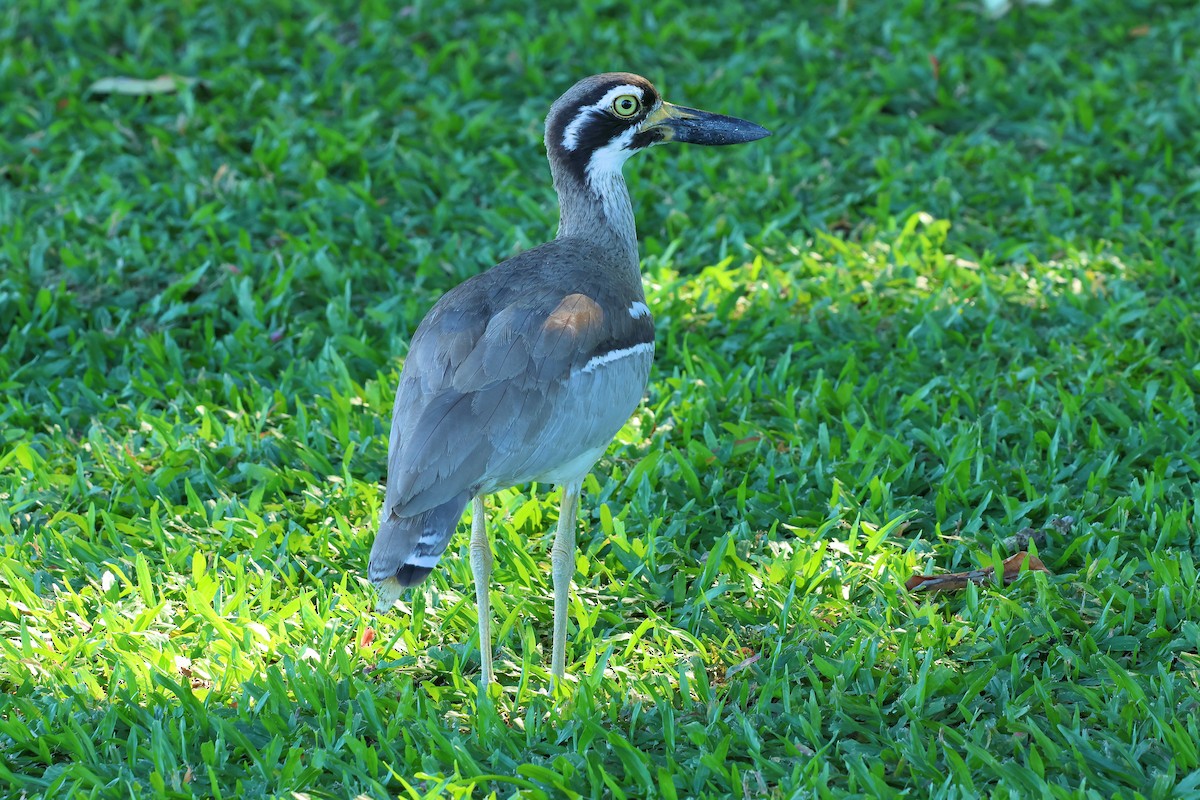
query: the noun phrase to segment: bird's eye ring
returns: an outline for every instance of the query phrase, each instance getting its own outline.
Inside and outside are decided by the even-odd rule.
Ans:
[[[619,96],[613,101],[612,106],[613,113],[622,118],[628,118],[633,116],[640,110],[641,104],[636,96],[627,94]]]

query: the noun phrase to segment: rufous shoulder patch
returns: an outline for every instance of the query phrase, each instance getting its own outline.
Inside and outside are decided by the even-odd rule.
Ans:
[[[546,331],[569,331],[573,336],[592,326],[601,324],[604,317],[603,309],[591,298],[583,294],[575,293],[565,296],[543,324]]]

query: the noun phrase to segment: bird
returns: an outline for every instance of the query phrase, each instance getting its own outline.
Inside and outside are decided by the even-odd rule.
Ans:
[[[721,145],[749,142],[771,135],[767,129],[746,120],[667,103],[647,78],[615,71],[580,79],[553,103],[545,120],[544,141],[560,212],[556,239],[518,254],[450,289],[435,303],[414,332],[400,375],[392,416],[385,497],[366,572],[378,595],[377,612],[388,611],[406,588],[420,584],[440,561],[469,502],[472,506],[469,557],[476,593],[482,686],[494,681],[489,595],[493,557],[486,527],[484,498],[493,492],[533,482],[563,487],[551,556],[554,593],[551,681],[564,680],[568,592],[574,577],[577,512],[584,478],[643,399],[654,354],[654,324],[642,285],[634,213],[621,168],[632,154],[668,142]]]

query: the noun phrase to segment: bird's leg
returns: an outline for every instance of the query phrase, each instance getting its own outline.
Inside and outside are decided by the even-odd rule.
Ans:
[[[470,544],[470,562],[474,578],[477,602],[479,641],[482,669],[481,686],[485,689],[494,679],[490,627],[490,607],[489,594],[490,576],[493,558],[486,530],[484,502],[482,496],[477,496],[473,499],[472,512],[472,534]]]
[[[581,479],[564,485],[556,534],[552,550],[552,574],[555,594],[551,672],[556,680],[561,680],[565,673],[565,654],[569,588],[574,576],[576,551],[576,513],[582,485]]]

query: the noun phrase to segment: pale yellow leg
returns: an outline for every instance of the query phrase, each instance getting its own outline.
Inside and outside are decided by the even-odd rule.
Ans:
[[[565,655],[569,589],[574,575],[576,551],[576,514],[583,481],[576,481],[564,485],[556,534],[552,550],[552,575],[555,595],[551,671],[555,679],[561,680],[565,674]]]
[[[481,684],[485,689],[494,680],[490,623],[490,607],[489,592],[490,576],[493,558],[486,530],[484,502],[482,496],[473,498],[472,513],[472,532],[470,544],[470,562],[474,578],[477,602],[479,641],[482,669]]]

